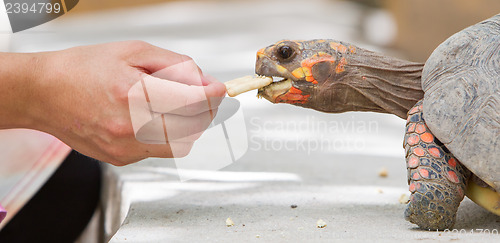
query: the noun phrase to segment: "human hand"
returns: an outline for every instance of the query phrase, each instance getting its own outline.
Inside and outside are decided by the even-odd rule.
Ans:
[[[38,78],[34,79],[29,87],[30,97],[26,112],[31,119],[30,128],[39,130],[52,134],[76,150],[88,156],[116,165],[125,165],[149,157],[182,157],[188,154],[194,142],[210,124],[225,93],[225,85],[205,76],[191,58],[138,41],[128,41],[90,46],[77,47],[57,52],[37,53]]]

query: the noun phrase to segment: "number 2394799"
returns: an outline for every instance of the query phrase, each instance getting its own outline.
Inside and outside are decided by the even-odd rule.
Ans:
[[[43,14],[41,13],[50,14],[57,14],[61,12],[62,11],[60,3],[5,3],[5,7],[7,12],[7,14]]]

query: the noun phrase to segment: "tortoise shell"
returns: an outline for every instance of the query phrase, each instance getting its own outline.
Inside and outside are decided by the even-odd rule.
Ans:
[[[422,75],[422,87],[425,93],[423,102],[424,118],[429,128],[442,143],[472,172],[500,193],[500,14],[467,28],[453,35],[435,49],[425,64]]]

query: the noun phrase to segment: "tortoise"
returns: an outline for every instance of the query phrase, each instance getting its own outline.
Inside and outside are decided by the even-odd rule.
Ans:
[[[469,27],[453,35],[437,47],[424,64],[403,60],[367,50],[345,42],[325,39],[302,41],[282,40],[257,52],[255,74],[275,78],[274,82],[258,90],[258,95],[274,103],[286,103],[329,113],[338,113],[350,111],[368,111],[393,114],[407,120],[404,143],[410,199],[404,213],[405,218],[422,229],[441,230],[452,228],[456,220],[456,212],[465,195],[479,205],[500,216],[500,135],[500,14]]]

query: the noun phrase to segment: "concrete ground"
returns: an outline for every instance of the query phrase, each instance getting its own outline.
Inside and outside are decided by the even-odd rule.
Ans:
[[[398,202],[402,194],[408,194],[404,159],[402,145],[404,121],[391,115],[368,113],[325,114],[286,105],[274,105],[264,100],[258,100],[253,93],[241,95],[238,99],[246,128],[246,135],[237,137],[248,142],[244,154],[221,169],[213,167],[206,172],[191,169],[179,172],[173,160],[150,159],[127,167],[106,167],[108,183],[104,195],[105,234],[113,242],[391,242],[432,242],[436,241],[479,242],[499,242],[500,217],[491,214],[466,199],[459,209],[455,232],[429,232],[420,230],[403,219],[404,204]],[[55,50],[78,45],[133,39],[140,39],[162,47],[192,56],[204,71],[223,81],[254,73],[255,51],[280,39],[332,38],[351,42],[357,45],[387,53],[398,54],[373,43],[384,43],[384,39],[370,39],[360,30],[364,23],[361,17],[372,16],[373,11],[347,1],[293,1],[277,0],[273,1],[181,1],[130,10],[120,10],[98,13],[94,15],[64,16],[43,26],[14,35],[11,39],[11,51],[30,51]],[[391,25],[386,18],[377,17],[379,32],[385,35],[391,35]],[[179,180],[179,173],[196,178],[185,182]],[[316,228],[319,218],[326,222],[326,228]],[[234,226],[226,227],[228,217],[234,222]],[[381,170],[387,170],[387,177],[379,176]],[[199,151],[206,152],[217,148],[207,147]],[[200,159],[201,164],[214,162]]]
[[[500,217],[487,212],[466,198],[459,209],[456,226],[457,232],[431,232],[419,230],[416,226],[404,220],[403,215],[405,204],[400,203],[399,198],[404,194],[408,195],[405,163],[402,156],[371,155],[361,151],[357,154],[315,150],[310,152],[299,150],[253,150],[251,145],[243,158],[219,171],[206,172],[197,179],[186,182],[178,181],[174,163],[153,159],[125,168],[110,168],[110,172],[123,179],[121,191],[130,196],[121,205],[130,205],[123,224],[112,238],[112,242],[194,242],[202,241],[225,242],[406,242],[448,241],[469,242],[499,242]],[[401,146],[394,146],[389,139],[400,142],[399,134],[391,130],[401,130],[398,120],[391,122],[393,118],[372,114],[354,114],[356,121],[376,121],[381,125],[373,137],[365,136],[364,145],[368,151],[390,145],[396,150],[402,150]],[[244,113],[250,118],[264,114],[274,114],[267,120],[280,119],[290,120],[306,116],[325,118],[322,114],[299,109],[282,107],[278,109],[273,108]],[[254,139],[259,132],[252,126],[248,126],[249,136]],[[350,121],[350,115],[334,116],[331,120]],[[328,225],[324,228],[317,228],[317,222],[320,218]],[[232,227],[226,227],[227,217],[235,223]],[[259,140],[263,148],[268,141],[275,141],[271,138],[267,140]],[[380,171],[385,169],[388,177],[380,177]],[[287,141],[282,136],[279,141]]]

